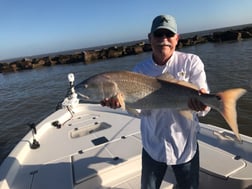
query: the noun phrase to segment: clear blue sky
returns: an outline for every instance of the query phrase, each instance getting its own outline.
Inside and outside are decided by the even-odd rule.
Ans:
[[[251,11],[252,5],[252,0],[185,0],[0,0],[0,60],[23,56],[27,56],[96,46],[120,42],[124,42],[142,39],[146,38],[151,26],[152,19],[159,14],[171,14],[176,18],[178,26],[179,33],[183,33],[244,24],[252,23],[252,15]]]

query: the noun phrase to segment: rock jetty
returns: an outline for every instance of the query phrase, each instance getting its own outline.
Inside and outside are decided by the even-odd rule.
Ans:
[[[60,55],[54,56],[49,56],[38,58],[25,58],[8,63],[4,62],[0,62],[0,73],[21,71],[22,70],[33,69],[45,66],[49,66],[65,64],[70,64],[83,62],[84,64],[88,64],[93,63],[97,60],[114,58],[126,56],[139,54],[145,52],[151,51],[151,45],[143,41],[133,45],[119,46],[114,46],[106,48],[90,50],[83,51],[79,52],[75,52],[71,54]],[[218,32],[215,32],[209,35],[201,36],[196,35],[196,36],[190,38],[180,39],[177,48],[182,48],[187,46],[191,46],[203,43],[212,42],[216,43],[230,41],[252,38],[252,27],[247,27],[237,30],[230,30]]]

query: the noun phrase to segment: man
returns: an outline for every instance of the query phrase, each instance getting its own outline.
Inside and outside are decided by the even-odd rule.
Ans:
[[[171,165],[176,178],[178,187],[182,189],[192,188],[194,189],[198,188],[199,172],[199,154],[197,142],[197,134],[199,129],[199,125],[197,116],[198,112],[206,109],[205,105],[195,99],[190,99],[188,103],[188,107],[195,111],[193,113],[193,120],[189,120],[180,115],[178,111],[171,109],[158,109],[142,111],[140,115],[141,121],[141,131],[143,148],[142,155],[142,166],[141,189],[150,189],[159,188],[161,184],[166,171],[167,165]],[[134,71],[151,76],[158,76],[166,72],[170,73],[177,79],[193,83],[199,88],[202,93],[208,92],[208,88],[203,64],[199,57],[195,55],[175,51],[179,38],[177,31],[177,25],[175,19],[169,15],[160,15],[155,18],[152,23],[151,30],[148,36],[153,52],[151,57],[135,66]],[[101,104],[115,108],[121,107],[118,100],[113,98],[109,99],[105,99]]]

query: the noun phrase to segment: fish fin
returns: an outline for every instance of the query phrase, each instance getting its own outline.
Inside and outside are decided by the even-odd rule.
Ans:
[[[173,83],[183,86],[191,88],[197,90],[199,90],[199,88],[195,85],[189,82],[183,81],[184,80],[179,80],[175,79],[172,75],[168,73],[164,73],[164,74],[157,76],[156,79],[169,82],[172,83]]]
[[[157,79],[167,81],[174,81],[172,80],[177,81],[172,75],[166,72],[167,73],[164,73],[156,77]]]
[[[122,93],[118,93],[116,96],[116,97],[118,100],[120,104],[122,109],[125,110],[125,103],[124,98]]]
[[[218,110],[224,118],[229,125],[232,130],[236,136],[239,141],[241,141],[240,134],[239,136],[239,131],[237,121],[237,120],[236,101],[243,95],[246,93],[246,90],[241,88],[237,88],[235,89],[231,89],[221,92],[217,93],[216,95],[221,98],[221,101],[220,106]]]
[[[180,114],[187,119],[192,121],[193,119],[193,115],[191,110],[179,110],[179,114]]]
[[[178,84],[182,86],[188,87],[196,90],[199,90],[199,88],[195,85],[192,83],[181,80],[177,80],[176,84]]]

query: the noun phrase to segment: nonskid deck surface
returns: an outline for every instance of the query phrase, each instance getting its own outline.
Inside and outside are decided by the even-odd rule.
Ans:
[[[141,137],[139,129],[140,124],[139,119],[131,117],[125,112],[90,104],[80,104],[71,112],[67,108],[59,110],[40,123],[37,127],[37,133],[35,137],[40,144],[40,148],[36,149],[31,149],[29,144],[34,140],[31,133],[25,136],[5,161],[0,169],[0,188],[35,188],[33,189],[47,188],[140,188],[141,160]],[[244,140],[242,144],[233,140],[233,136],[231,132],[213,126],[202,124],[199,138],[201,173],[200,188],[213,188],[217,185],[223,188],[239,188],[252,187],[252,167],[251,163],[252,155],[252,141],[250,137],[241,136]],[[171,170],[169,168],[161,188],[171,188],[175,182]]]

